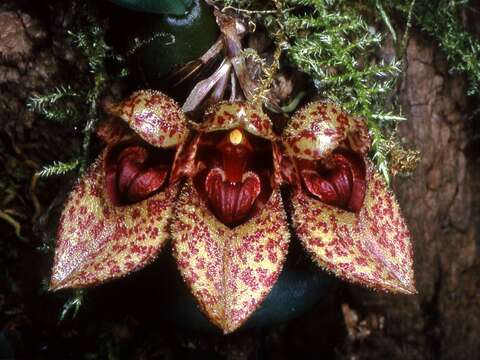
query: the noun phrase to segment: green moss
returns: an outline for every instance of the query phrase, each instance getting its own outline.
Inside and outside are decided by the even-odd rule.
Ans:
[[[82,54],[88,64],[88,74],[83,86],[79,88],[74,88],[68,84],[60,85],[48,94],[32,96],[27,105],[31,110],[35,111],[48,120],[64,124],[68,126],[83,127],[83,143],[82,148],[78,150],[77,156],[67,163],[55,162],[54,164],[45,166],[38,174],[44,177],[64,174],[69,171],[77,169],[84,171],[89,158],[89,152],[92,133],[99,118],[100,100],[108,81],[112,79],[107,72],[105,63],[107,59],[122,61],[119,57],[114,55],[111,49],[105,41],[104,29],[96,18],[91,13],[90,7],[85,5],[79,13],[79,23],[78,30],[68,31],[68,35],[71,39],[72,43]],[[124,68],[118,76],[123,76],[127,73]]]
[[[364,3],[356,2],[353,7],[351,1],[334,0],[285,0],[276,2],[276,7],[262,8],[259,2],[251,2],[246,9],[242,9],[239,13],[263,24],[276,40],[278,32],[284,33],[288,44],[285,48],[286,57],[292,66],[309,75],[319,96],[339,104],[349,112],[367,119],[373,140],[373,156],[380,170],[389,182],[387,155],[383,150],[385,141],[384,130],[392,130],[398,122],[404,120],[397,110],[385,101],[392,92],[401,73],[401,62],[394,58],[387,62],[379,59],[377,55],[387,32],[391,32],[396,39],[396,33],[381,3],[372,4],[375,13],[386,25],[387,30],[373,26],[365,17]],[[227,5],[237,8],[246,5],[242,2],[228,1]]]

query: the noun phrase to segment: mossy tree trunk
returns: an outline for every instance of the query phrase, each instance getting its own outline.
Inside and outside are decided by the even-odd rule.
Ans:
[[[438,47],[427,38],[417,33],[410,40],[407,51],[408,67],[401,91],[401,95],[408,120],[400,126],[400,134],[415,145],[422,155],[422,159],[413,176],[407,179],[397,178],[394,185],[413,235],[418,296],[403,298],[357,293],[365,313],[383,313],[385,320],[383,330],[374,333],[364,341],[357,341],[351,352],[366,358],[394,358],[423,359],[427,358],[458,359],[478,358],[480,354],[480,343],[477,335],[480,331],[479,265],[478,260],[478,185],[474,182],[479,173],[478,155],[470,151],[475,145],[471,114],[474,104],[466,96],[466,82],[462,77],[449,75],[445,59]]]

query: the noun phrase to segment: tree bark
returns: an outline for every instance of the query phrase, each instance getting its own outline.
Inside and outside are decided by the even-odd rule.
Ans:
[[[347,357],[369,358],[420,359],[471,359],[480,357],[479,277],[477,253],[478,223],[478,187],[472,179],[478,174],[478,160],[467,157],[466,150],[473,136],[470,116],[472,108],[466,96],[466,83],[463,77],[449,75],[445,57],[431,40],[417,33],[409,41],[407,52],[407,71],[400,94],[408,120],[399,127],[400,135],[413,144],[421,153],[422,159],[413,176],[405,179],[397,178],[394,185],[400,203],[408,222],[414,244],[416,281],[419,295],[410,297],[395,297],[355,291],[366,319],[372,313],[381,313],[385,320],[383,329],[362,340],[355,341]]]

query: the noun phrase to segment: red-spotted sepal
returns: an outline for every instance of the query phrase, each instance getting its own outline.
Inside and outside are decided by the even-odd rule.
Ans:
[[[116,105],[108,104],[106,110],[112,115],[120,118],[127,122],[132,129],[144,140],[148,143],[156,147],[169,147],[180,144],[184,141],[188,135],[187,121],[183,112],[177,103],[169,97],[158,91],[150,90],[142,90],[133,93],[129,98]]]
[[[115,202],[110,193],[112,189],[107,178],[115,176],[114,172],[107,168],[113,166],[109,158],[113,153],[122,151],[108,148],[91,167],[86,175],[82,177],[74,188],[67,202],[60,220],[57,236],[55,260],[50,288],[54,290],[65,288],[74,288],[90,286],[123,276],[141,268],[154,260],[169,236],[169,222],[171,218],[172,208],[177,197],[179,188],[178,184],[169,185],[165,183],[163,171],[153,176],[157,169],[151,170],[147,168],[137,173],[132,174],[134,165],[128,164],[128,155],[138,156],[139,147],[122,147],[124,153],[119,155],[127,165],[121,165],[122,159],[117,161],[116,184],[123,182],[123,194],[132,194],[137,197],[147,196],[146,199],[131,204],[127,202]],[[161,182],[155,193],[139,196],[138,187],[143,194],[153,181],[155,187]],[[131,176],[126,176],[124,172],[129,172]],[[146,176],[154,180],[145,180]]]
[[[269,118],[261,109],[249,103],[243,102],[234,102],[232,103],[220,103],[212,107],[206,112],[204,120],[201,125],[201,130],[207,132],[233,129],[234,128],[241,128],[253,135],[263,138],[271,140],[275,138],[273,131],[271,120]]]
[[[335,149],[342,146],[350,149],[361,154],[365,154],[370,149],[370,140],[367,126],[362,119],[351,116],[334,104],[323,102],[313,102],[306,106],[296,113],[289,123],[282,136],[286,152],[289,156],[305,159],[316,159],[327,156]]]
[[[176,207],[176,219],[172,224],[173,247],[180,271],[185,281],[198,301],[202,310],[213,323],[222,329],[225,333],[229,333],[241,326],[260,304],[269,292],[279,276],[287,251],[289,239],[288,227],[280,193],[278,188],[273,190],[268,201],[258,213],[247,221],[233,228],[225,225],[216,217],[201,198],[192,182],[188,182],[183,189]]]
[[[357,213],[324,203],[304,192],[299,192],[292,198],[294,227],[298,236],[315,261],[323,268],[334,273],[344,279],[380,290],[411,294],[416,292],[413,275],[413,256],[409,232],[393,194],[386,186],[382,178],[374,169],[373,165],[368,162],[366,178],[367,187],[365,197],[362,206]]]

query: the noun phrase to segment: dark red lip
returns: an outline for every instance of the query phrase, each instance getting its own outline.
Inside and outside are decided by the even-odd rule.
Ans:
[[[236,129],[203,134],[200,141],[198,155],[196,159],[197,166],[200,170],[195,177],[195,183],[198,191],[202,195],[210,209],[221,222],[230,227],[236,226],[248,220],[263,204],[268,198],[271,192],[270,177],[273,172],[272,166],[271,145],[267,140],[257,138],[240,129]]]
[[[365,164],[359,155],[350,150],[342,149],[337,149],[325,161],[297,159],[297,163],[303,184],[307,192],[322,201],[330,205],[336,206],[349,211],[357,212],[361,209],[365,197],[366,187],[366,173]]]
[[[107,192],[113,204],[118,205],[124,205],[134,203],[145,199],[162,189],[167,181],[170,170],[172,157],[167,151],[140,144],[119,144],[111,149],[106,159],[106,180]]]

